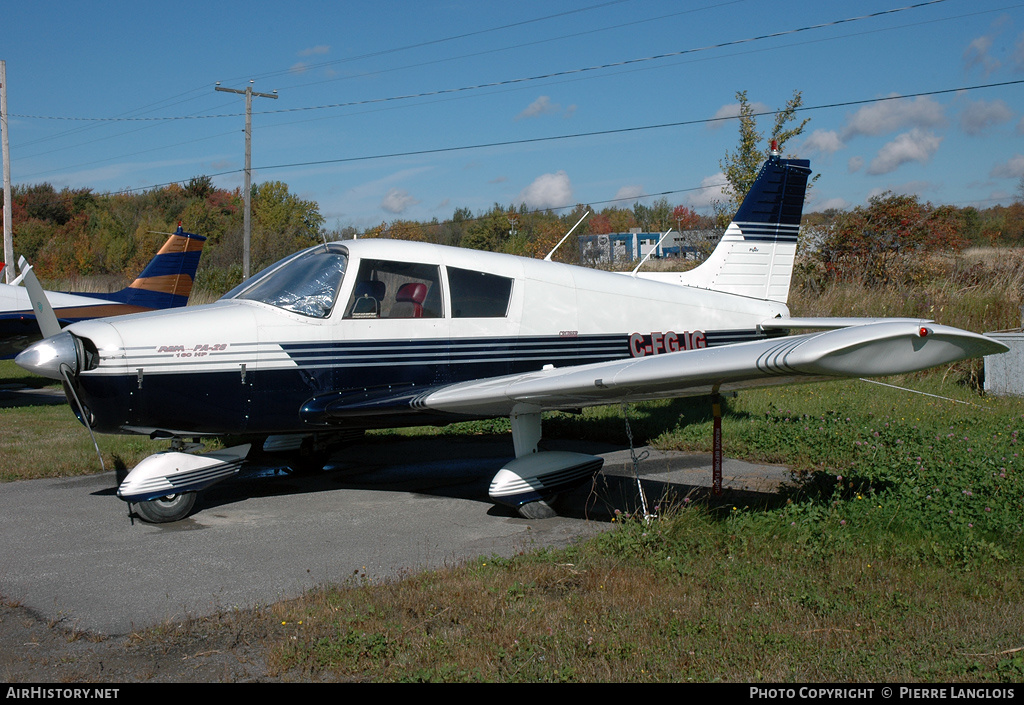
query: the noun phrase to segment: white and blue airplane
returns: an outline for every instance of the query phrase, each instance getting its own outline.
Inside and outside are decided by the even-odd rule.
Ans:
[[[712,395],[759,386],[905,373],[1008,349],[985,336],[917,319],[790,318],[787,300],[810,162],[771,155],[713,253],[698,268],[682,273],[615,273],[547,261],[415,242],[369,239],[325,243],[294,254],[253,277],[213,304],[76,323],[23,351],[15,361],[26,370],[62,381],[77,417],[94,431],[176,438],[179,444],[145,459],[121,480],[117,492],[147,522],[175,521],[192,512],[197,492],[259,464],[267,451],[300,452],[302,445],[367,428],[443,424],[465,419],[510,417],[515,458],[497,472],[489,489],[490,498],[531,518],[550,514],[549,498],[590,478],[603,465],[600,456],[540,450],[543,412],[666,398]],[[182,438],[247,435],[253,442],[202,455],[185,452]]]

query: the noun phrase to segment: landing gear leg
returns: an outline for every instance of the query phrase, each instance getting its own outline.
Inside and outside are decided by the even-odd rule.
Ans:
[[[510,418],[515,452],[517,458],[537,452],[537,446],[541,437],[541,415],[538,411],[531,413],[513,413]],[[544,498],[518,506],[517,510],[521,517],[529,519],[542,519],[555,517],[556,513],[550,503],[554,498]]]

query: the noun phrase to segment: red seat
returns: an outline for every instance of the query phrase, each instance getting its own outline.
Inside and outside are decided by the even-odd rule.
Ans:
[[[391,317],[422,317],[423,311],[423,303],[427,295],[427,284],[411,282],[403,285],[399,288],[396,294],[396,305],[392,308]]]

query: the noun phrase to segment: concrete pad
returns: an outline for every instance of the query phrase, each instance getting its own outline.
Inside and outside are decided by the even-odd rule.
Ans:
[[[273,603],[327,582],[341,583],[357,574],[378,582],[488,554],[508,555],[542,546],[559,546],[608,528],[615,510],[636,511],[642,505],[629,449],[557,441],[559,447],[602,455],[607,463],[597,482],[559,500],[559,517],[529,521],[487,499],[489,479],[512,454],[510,438],[437,437],[425,439],[373,441],[357,444],[340,453],[336,470],[317,474],[228,481],[203,492],[192,516],[173,524],[151,525],[129,518],[127,505],[115,496],[113,472],[87,477],[25,481],[0,485],[0,595],[17,601],[44,618],[88,631],[118,635],[169,620],[212,614],[219,610]],[[711,483],[710,456],[641,449],[637,468],[646,500],[654,503],[669,492],[677,496],[706,491]],[[728,492],[770,493],[790,478],[788,469],[726,460],[723,479]]]

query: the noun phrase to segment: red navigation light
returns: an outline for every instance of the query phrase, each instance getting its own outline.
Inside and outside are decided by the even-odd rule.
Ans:
[[[930,330],[928,328],[924,327],[920,327],[919,330],[919,336],[921,337],[925,337],[930,334]]]

